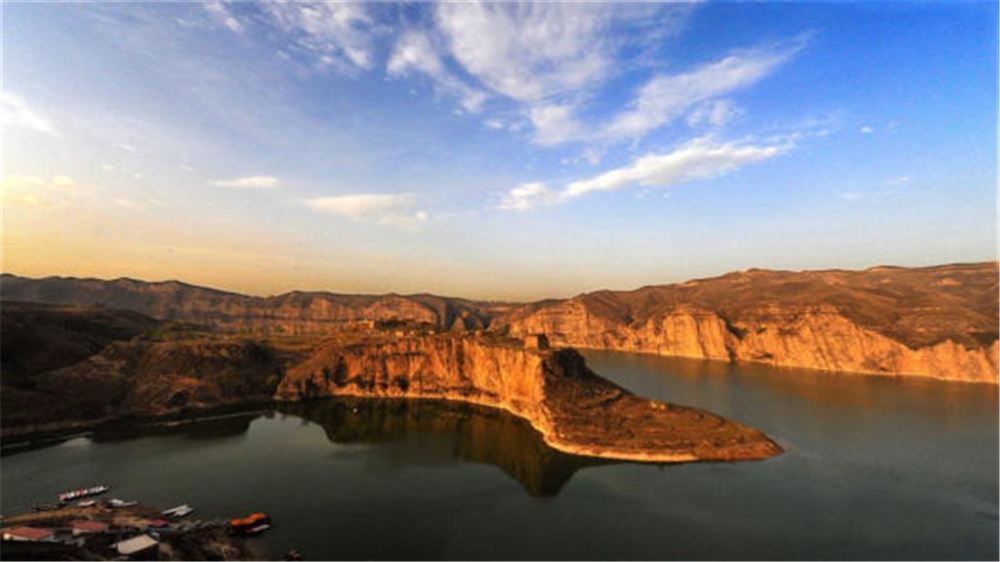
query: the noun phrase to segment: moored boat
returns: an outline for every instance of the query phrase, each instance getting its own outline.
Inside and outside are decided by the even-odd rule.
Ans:
[[[258,534],[270,528],[271,518],[266,513],[260,512],[255,512],[246,517],[230,519],[227,530],[231,534],[236,534],[247,535]]]
[[[186,504],[178,506],[165,510],[161,512],[163,515],[180,518],[187,516],[195,510],[194,508]]]
[[[102,485],[79,489],[57,495],[60,502],[69,502],[78,499],[105,493],[110,489],[109,486]]]
[[[112,498],[108,503],[111,507],[116,508],[129,507],[137,505],[139,503],[136,501],[126,501],[116,498]]]

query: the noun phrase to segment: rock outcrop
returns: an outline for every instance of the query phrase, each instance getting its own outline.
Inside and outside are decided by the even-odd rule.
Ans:
[[[622,292],[601,291],[565,300],[528,305],[496,318],[490,328],[516,337],[543,332],[557,345],[717,360],[762,362],[778,366],[892,375],[914,375],[950,380],[997,383],[998,347],[997,263],[912,269],[880,267],[858,272],[843,271],[787,272],[752,270],[716,278]]]
[[[593,374],[585,365],[582,357],[572,349],[525,349],[520,341],[489,337],[450,334],[350,343],[332,341],[320,347],[312,357],[290,369],[275,395],[282,400],[299,400],[329,396],[357,396],[387,398],[428,398],[460,401],[503,409],[527,420],[551,447],[564,452],[600,458],[654,462],[680,462],[700,460],[742,460],[766,458],[781,453],[781,448],[760,432],[703,411],[640,398]]]

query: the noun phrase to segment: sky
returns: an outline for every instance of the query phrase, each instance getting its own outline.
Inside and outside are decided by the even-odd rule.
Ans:
[[[795,270],[986,261],[997,257],[997,3],[541,3],[2,3],[2,115],[3,271],[30,276],[59,275],[172,279],[265,296],[295,289],[372,293],[433,293],[481,299],[528,300],[681,281],[754,267]]]

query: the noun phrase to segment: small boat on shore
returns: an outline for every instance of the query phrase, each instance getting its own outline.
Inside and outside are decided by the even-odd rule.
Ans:
[[[160,512],[164,515],[173,517],[180,518],[184,517],[192,513],[196,509],[186,504],[181,505]]]
[[[101,494],[107,492],[110,488],[105,485],[99,485],[91,487],[75,490],[58,495],[58,500],[63,503],[72,501],[78,499]]]
[[[110,507],[114,508],[118,508],[129,507],[137,505],[139,503],[136,501],[126,501],[116,498],[112,498],[108,503]]]
[[[92,507],[96,505],[96,501],[91,499],[92,500],[84,500],[77,503],[77,507]]]

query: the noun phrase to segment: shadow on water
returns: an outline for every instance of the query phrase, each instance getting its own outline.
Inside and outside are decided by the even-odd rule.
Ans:
[[[531,496],[554,497],[580,468],[610,463],[605,461],[561,453],[545,444],[540,434],[526,421],[501,410],[454,402],[431,400],[377,399],[335,397],[299,403],[280,403],[265,409],[258,407],[251,410],[227,408],[201,412],[197,418],[120,422],[101,426],[89,431],[44,436],[39,438],[4,444],[3,457],[48,447],[83,437],[97,444],[110,444],[145,438],[170,436],[189,440],[216,441],[244,438],[255,420],[279,415],[296,417],[321,427],[330,443],[345,445],[399,444],[414,440],[414,447],[405,453],[405,462],[411,463],[419,457],[430,463],[455,461],[493,465],[520,483]]]
[[[544,497],[556,495],[580,468],[608,463],[604,461],[562,453],[546,445],[541,436],[528,422],[501,410],[454,402],[429,400],[375,399],[338,397],[329,399],[299,403],[280,404],[277,409],[280,413],[296,416],[321,426],[331,442],[339,444],[374,444],[403,441],[416,436],[433,437],[440,446],[423,447],[423,452],[459,461],[494,465],[520,483],[530,495]]]

